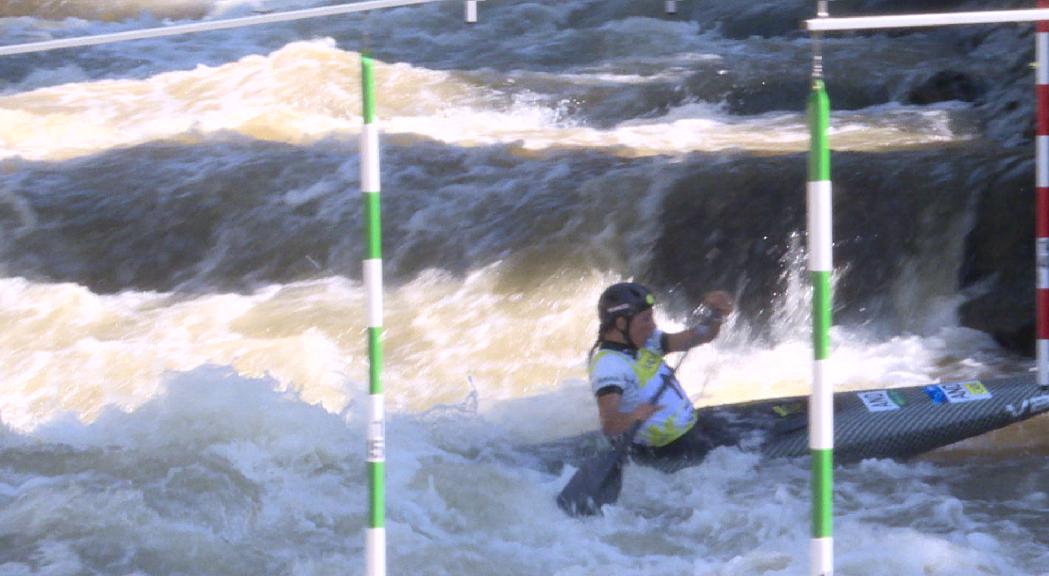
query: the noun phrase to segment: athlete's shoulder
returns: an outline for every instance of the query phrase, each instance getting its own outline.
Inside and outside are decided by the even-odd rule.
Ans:
[[[589,370],[589,377],[592,388],[596,394],[606,390],[613,390],[621,393],[631,385],[634,372],[632,367],[633,359],[625,353],[614,350],[604,349],[596,352],[590,363]]]
[[[589,367],[591,374],[598,372],[630,371],[635,360],[623,352],[611,349],[598,349],[591,359]]]

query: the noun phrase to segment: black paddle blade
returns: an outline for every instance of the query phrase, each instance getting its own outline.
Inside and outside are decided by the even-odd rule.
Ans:
[[[557,505],[571,517],[599,515],[603,505],[613,503],[617,500],[622,487],[622,455],[619,450],[614,451],[601,455],[582,465],[569,481],[557,497]]]

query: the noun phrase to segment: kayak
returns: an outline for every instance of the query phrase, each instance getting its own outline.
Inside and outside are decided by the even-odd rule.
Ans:
[[[1049,410],[1049,390],[1039,387],[1033,374],[988,380],[977,379],[903,387],[838,392],[834,394],[834,461],[840,465],[871,458],[905,459],[1026,420]],[[731,445],[772,458],[808,456],[808,396],[796,396],[698,408],[698,426],[713,437],[713,446]],[[608,449],[608,441],[597,431],[524,449],[544,468],[557,474],[565,463],[577,466]],[[677,468],[701,461],[704,454],[687,454]]]
[[[871,458],[905,459],[1026,420],[1049,409],[1049,391],[1041,388],[1032,374],[991,380],[970,380],[896,388],[841,392],[834,394],[834,457],[836,462],[849,463]],[[808,454],[808,397],[795,397],[704,409],[699,412],[715,422],[723,419],[743,445],[751,435],[760,452],[769,457],[790,457]]]

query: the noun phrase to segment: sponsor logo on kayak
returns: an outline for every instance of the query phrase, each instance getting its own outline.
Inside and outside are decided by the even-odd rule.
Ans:
[[[903,396],[899,391],[895,390],[889,390],[888,393],[891,399],[899,406],[905,406],[906,402]]]
[[[1027,415],[1039,413],[1049,409],[1049,395],[1042,395],[1023,400],[1019,407],[1014,404],[1007,405],[1005,409],[1012,417],[1017,418]]]
[[[939,384],[926,386],[924,390],[934,404],[955,403],[964,403],[985,400],[992,398],[990,391],[979,381]]]
[[[777,405],[772,408],[774,413],[781,417],[787,417],[792,415],[801,413],[803,409],[803,404],[798,402],[794,402],[796,403]]]
[[[898,392],[886,390],[858,392],[857,396],[862,400],[869,412],[882,412],[899,410],[904,403],[902,396]]]

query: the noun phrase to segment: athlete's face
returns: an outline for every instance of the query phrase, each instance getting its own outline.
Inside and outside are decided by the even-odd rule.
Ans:
[[[650,308],[634,316],[630,324],[629,334],[632,344],[637,347],[642,347],[656,328],[656,324],[654,318],[653,309]]]

